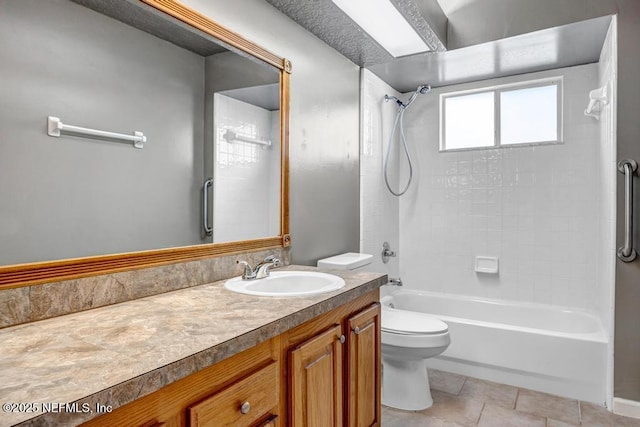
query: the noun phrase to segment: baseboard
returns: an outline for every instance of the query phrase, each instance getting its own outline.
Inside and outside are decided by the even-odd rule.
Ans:
[[[613,412],[619,415],[640,419],[640,402],[614,397],[613,400]]]

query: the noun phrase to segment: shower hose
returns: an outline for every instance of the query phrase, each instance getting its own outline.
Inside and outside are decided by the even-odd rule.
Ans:
[[[403,117],[405,109],[405,106],[400,106],[396,115],[386,152],[384,163],[384,170],[383,172],[385,183],[389,191],[395,196],[399,197],[406,193],[412,181],[413,172],[413,168],[411,156],[409,152],[403,127]],[[400,139],[408,162],[409,172],[409,176],[406,185],[402,189],[397,192],[391,188],[388,177],[388,166],[391,149],[393,143],[393,139],[399,126],[400,130]]]

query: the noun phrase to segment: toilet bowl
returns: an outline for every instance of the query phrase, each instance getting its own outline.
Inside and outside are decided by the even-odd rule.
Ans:
[[[428,381],[426,360],[444,352],[450,343],[448,327],[445,323],[431,315],[393,308],[393,296],[381,297],[382,309],[381,334],[383,371],[382,386],[382,405],[405,410],[419,410],[428,408],[433,404]],[[370,254],[344,253],[317,261],[317,268],[333,270],[366,270],[374,257]]]
[[[448,325],[432,315],[404,310],[399,310],[392,307],[392,297],[387,296],[382,299],[382,311],[381,332],[383,371],[382,388],[382,405],[405,410],[422,410],[430,407],[433,403],[430,391],[427,373],[427,359],[438,355],[447,349],[450,343]]]

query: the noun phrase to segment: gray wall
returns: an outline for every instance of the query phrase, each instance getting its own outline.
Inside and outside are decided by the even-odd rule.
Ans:
[[[359,72],[358,67],[262,0],[241,0],[230,2],[223,0],[185,0],[184,3],[273,52],[293,61],[293,73],[291,77],[290,152],[291,167],[290,206],[291,212],[292,262],[298,264],[314,264],[318,258],[337,253],[358,250],[359,242]]]
[[[617,159],[632,158],[640,163],[640,81],[637,74],[640,69],[640,52],[637,44],[640,39],[640,2],[636,0],[617,0],[618,10],[618,90]],[[614,396],[636,401],[640,400],[640,258],[631,263],[617,261],[616,270],[614,376]],[[623,184],[621,174],[618,178],[617,223],[617,245],[621,247],[623,240]],[[640,222],[638,221],[640,209],[640,180],[637,172],[634,181],[635,204],[634,211],[636,215],[634,240],[636,250],[640,250]]]
[[[65,0],[1,0],[0,9],[0,167],[0,264],[64,258],[200,243],[200,193],[195,185],[201,181],[202,165],[204,58]],[[123,133],[141,130],[149,138],[143,150],[136,150],[130,145],[69,136],[54,138],[46,135],[47,115],[57,116],[69,124]]]

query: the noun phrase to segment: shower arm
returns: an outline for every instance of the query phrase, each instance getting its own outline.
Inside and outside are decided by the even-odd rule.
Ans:
[[[431,85],[421,85],[417,87],[417,88],[406,103],[403,103],[401,100],[394,96],[390,96],[386,94],[384,98],[386,103],[391,100],[395,101],[398,106],[401,110],[407,109],[411,105],[415,99],[419,94],[428,94],[431,90]]]

